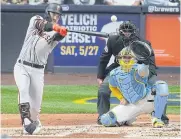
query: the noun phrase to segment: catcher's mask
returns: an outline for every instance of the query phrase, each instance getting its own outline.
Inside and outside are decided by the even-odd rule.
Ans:
[[[136,35],[136,26],[130,21],[124,21],[121,25],[120,23],[119,30],[119,34],[123,36],[124,39],[129,39],[131,36]]]
[[[57,23],[60,18],[60,17],[62,14],[62,8],[60,4],[55,3],[52,3],[48,4],[45,10],[45,18],[47,21]]]
[[[133,65],[137,62],[134,55],[130,49],[128,48],[130,47],[126,47],[124,48],[120,51],[116,57],[116,62],[120,65],[121,69],[125,72],[129,72],[132,68]]]

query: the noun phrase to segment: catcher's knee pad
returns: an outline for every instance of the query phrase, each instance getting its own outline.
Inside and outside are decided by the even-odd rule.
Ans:
[[[167,103],[168,95],[169,95],[168,86],[166,82],[162,81],[157,81],[154,87],[155,87],[156,91],[155,97],[154,100],[154,116],[157,118],[161,119],[162,116],[164,112],[165,107]]]
[[[117,119],[114,113],[113,112],[109,112],[107,113],[102,115],[101,117],[101,121],[102,125],[103,125],[107,127],[111,126],[115,126],[117,121]]]
[[[30,123],[33,121],[29,118],[31,117],[30,112],[30,107],[29,102],[25,102],[27,103],[23,103],[19,104],[19,110],[21,115],[22,125],[25,124],[25,119],[26,117],[28,121],[29,120]]]

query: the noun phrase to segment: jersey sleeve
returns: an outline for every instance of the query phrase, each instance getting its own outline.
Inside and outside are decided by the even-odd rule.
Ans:
[[[39,31],[43,31],[44,29],[45,22],[46,22],[41,16],[37,15],[35,16],[34,16],[30,19],[29,26],[30,31],[31,30],[38,29]]]
[[[137,67],[137,73],[140,77],[144,78],[149,76],[149,65],[141,64],[140,63]]]
[[[120,100],[122,100],[124,98],[120,90],[116,87],[114,87],[109,84],[109,87],[113,95]]]
[[[114,78],[113,73],[114,75],[114,71],[115,70],[111,71],[109,81],[109,87],[113,95],[120,100],[124,99],[123,98],[123,96],[121,92],[118,88],[117,83],[116,85],[116,80]]]
[[[104,49],[100,57],[99,66],[98,64],[98,69],[97,78],[104,79],[107,65],[108,64],[111,57],[113,53],[112,52],[112,38],[110,37],[107,42],[107,44]]]
[[[149,66],[147,65],[142,64],[138,64],[136,69],[134,71],[134,77],[137,82],[143,83],[147,81],[148,80],[149,72]]]
[[[117,81],[113,78],[115,78],[114,74],[114,70],[113,69],[110,73],[109,81],[109,85],[114,86],[112,87],[117,87],[116,82]]]

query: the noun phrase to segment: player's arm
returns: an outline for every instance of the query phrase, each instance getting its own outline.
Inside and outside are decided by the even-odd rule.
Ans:
[[[134,78],[136,81],[144,84],[143,81],[148,79],[149,73],[149,65],[142,64],[138,64],[136,69],[135,70],[134,75],[133,73]]]
[[[33,28],[37,29],[39,31],[44,31],[48,32],[50,31],[54,31],[58,32],[61,36],[66,36],[67,33],[67,29],[64,27],[57,24],[54,24],[45,20],[40,16],[37,15],[37,16],[32,17],[30,21],[30,27]]]
[[[110,36],[107,42],[107,45],[104,49],[103,53],[101,54],[99,63],[98,68],[97,78],[100,79],[104,79],[105,75],[106,67],[112,55],[112,45],[111,38]]]
[[[142,64],[138,64],[137,69],[137,74],[142,78],[148,77],[149,75],[149,65]]]
[[[110,75],[109,82],[109,87],[113,95],[121,101],[124,97],[123,96],[121,92],[117,87],[116,82],[114,78],[115,77]]]
[[[53,41],[58,41],[62,40],[65,36],[60,35],[59,33],[55,33],[53,37]]]

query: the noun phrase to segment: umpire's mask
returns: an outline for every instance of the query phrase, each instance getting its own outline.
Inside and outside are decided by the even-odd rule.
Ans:
[[[130,72],[130,69],[131,71],[133,65],[137,62],[134,55],[129,48],[130,47],[126,47],[122,49],[116,57],[116,62],[120,65],[121,69],[125,72]]]
[[[124,39],[128,39],[133,36],[136,35],[136,26],[130,21],[124,21],[121,25],[120,23],[119,29],[119,33]]]
[[[62,8],[60,4],[55,3],[51,3],[47,5],[49,6],[46,7],[45,13],[45,16],[46,20],[50,22],[57,23],[60,18],[60,17],[62,14]]]

